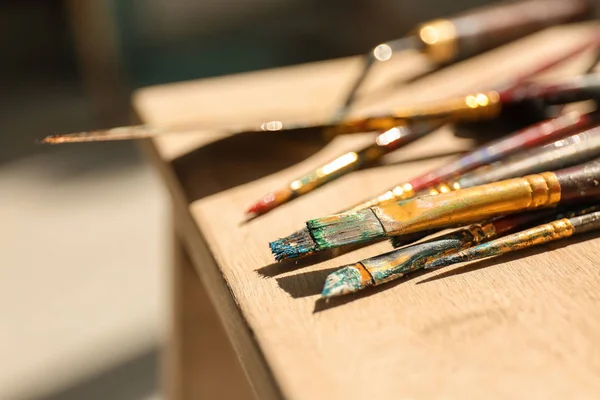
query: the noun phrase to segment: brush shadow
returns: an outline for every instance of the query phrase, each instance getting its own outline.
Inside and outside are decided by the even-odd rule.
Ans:
[[[306,272],[299,274],[278,278],[276,280],[280,288],[287,292],[292,298],[296,299],[316,295],[321,293],[326,277],[330,274],[340,269],[340,267],[335,267],[327,269]]]
[[[316,253],[311,255],[296,259],[288,259],[267,265],[256,270],[259,275],[264,278],[272,278],[285,273],[317,264],[335,257],[335,255],[332,250],[329,250]]]
[[[318,252],[307,256],[295,259],[288,259],[261,267],[255,271],[264,278],[270,278],[298,269],[314,265],[334,258],[353,251],[387,240],[386,238],[364,243],[356,243],[341,247],[324,250]]]
[[[421,269],[399,279],[385,283],[379,286],[369,288],[355,293],[328,299],[319,298],[315,303],[313,313],[321,312],[326,310],[344,305],[361,299],[375,295],[381,292],[418,278],[434,271]]]
[[[526,258],[549,251],[565,247],[574,244],[586,241],[598,237],[600,233],[596,232],[589,232],[579,236],[564,240],[548,243],[542,246],[530,248],[525,250],[480,260],[461,266],[435,276],[428,278],[416,283],[418,285],[431,282],[442,279],[460,275],[472,272],[499,264]],[[432,272],[437,270],[433,269]]]
[[[324,147],[327,143],[320,129],[315,128],[295,131],[273,132],[251,132],[236,134],[210,143],[179,157],[172,162],[172,166],[184,189],[187,198],[190,203],[194,201],[261,178],[296,164],[316,153]]]

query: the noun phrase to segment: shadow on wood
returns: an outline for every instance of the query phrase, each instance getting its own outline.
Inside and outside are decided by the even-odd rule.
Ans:
[[[319,151],[327,143],[320,131],[316,129],[300,132],[280,132],[240,133],[208,144],[182,156],[174,160],[172,165],[185,191],[187,198],[190,203],[194,201],[258,179],[296,164]]]

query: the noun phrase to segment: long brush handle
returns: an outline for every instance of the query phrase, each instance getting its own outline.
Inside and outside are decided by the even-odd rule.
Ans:
[[[556,173],[546,172],[502,181],[434,196],[423,196],[397,204],[389,204],[371,208],[387,236],[391,236],[450,226],[477,221],[503,214],[530,210],[542,207],[552,207],[560,202],[567,202],[600,196],[600,158],[585,164],[557,171]]]
[[[580,199],[600,196],[600,158],[591,162],[577,166],[560,170],[555,172],[556,176],[561,187],[561,201],[570,201]]]
[[[418,31],[418,36],[425,45],[424,51],[434,62],[445,63],[458,59],[466,58],[550,26],[584,18],[592,8],[592,2],[587,0],[527,0],[521,1],[505,2],[469,11],[449,19],[437,20],[424,24]]]
[[[600,207],[597,205],[565,213],[568,218],[561,218],[557,220],[529,229],[494,240],[483,245],[478,245],[438,259],[427,265],[425,268],[432,269],[438,268],[461,262],[470,261],[498,255],[569,237],[574,234],[600,229],[600,212],[596,210]]]

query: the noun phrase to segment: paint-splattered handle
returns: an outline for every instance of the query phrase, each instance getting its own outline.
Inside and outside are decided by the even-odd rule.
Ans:
[[[570,201],[575,201],[581,199],[600,197],[600,158],[593,161],[574,167],[560,170],[555,172],[559,183],[561,187],[561,202]]]

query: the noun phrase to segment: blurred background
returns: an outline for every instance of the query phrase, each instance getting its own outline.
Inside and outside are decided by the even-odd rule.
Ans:
[[[167,277],[171,243],[168,198],[158,179],[133,142],[48,147],[35,145],[35,140],[48,134],[108,127],[133,121],[128,97],[136,88],[161,83],[207,77],[366,53],[376,43],[403,35],[419,22],[483,4],[486,0],[328,0],[207,0],[203,1],[165,0],[79,0],[63,1],[0,1],[0,79],[4,100],[0,109],[0,312],[0,399],[160,399],[159,357],[167,323]]]

